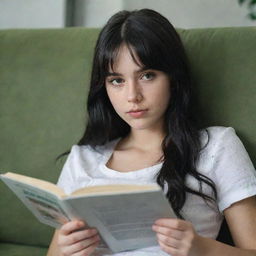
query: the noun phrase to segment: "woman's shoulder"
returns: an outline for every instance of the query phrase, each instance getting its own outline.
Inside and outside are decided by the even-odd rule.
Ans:
[[[226,134],[230,135],[231,134],[235,134],[235,129],[233,127],[217,126],[209,126],[211,127],[207,127],[200,130],[200,134],[204,136],[206,134],[213,137],[214,138],[218,138],[226,135]]]
[[[226,158],[228,159],[230,155],[235,154],[239,156],[242,154],[247,153],[242,143],[236,134],[234,128],[230,127],[217,126],[213,126],[200,130],[201,150],[199,156],[199,169],[203,169],[207,172],[211,170],[218,163],[222,162],[222,160]],[[229,160],[228,162],[230,162],[230,158]]]
[[[226,142],[226,143],[236,141],[238,138],[236,134],[235,129],[231,127],[217,126],[213,126],[205,128],[201,130],[200,131],[200,138],[201,144],[203,149],[210,149]]]
[[[201,151],[199,161],[197,166],[200,173],[205,175],[211,179],[215,183],[218,193],[219,208],[221,212],[235,202],[251,196],[255,195],[256,179],[255,169],[245,148],[242,142],[236,134],[234,128],[230,127],[209,127],[203,130],[202,131],[205,142],[208,135],[208,141],[204,148]]]
[[[231,170],[238,169],[243,170],[247,169],[251,171],[254,169],[247,151],[239,137],[236,134],[234,128],[230,127],[224,127],[217,126],[206,128],[200,131],[201,133],[201,139],[202,147],[199,155],[198,168],[204,172],[208,173],[212,171],[215,173],[219,170],[223,175],[223,170]]]

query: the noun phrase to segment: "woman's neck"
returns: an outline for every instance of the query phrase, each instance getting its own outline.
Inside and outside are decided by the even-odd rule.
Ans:
[[[165,136],[164,132],[161,132],[153,130],[134,130],[132,129],[129,135],[125,138],[124,143],[126,146],[135,148],[139,149],[143,151],[155,151],[162,150],[162,142]]]

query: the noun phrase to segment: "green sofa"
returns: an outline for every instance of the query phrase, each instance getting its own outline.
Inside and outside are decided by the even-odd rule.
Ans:
[[[56,157],[67,150],[78,141],[84,130],[86,119],[86,96],[88,89],[88,81],[92,60],[92,53],[99,30],[82,28],[67,28],[63,29],[38,29],[4,30],[0,31],[0,173],[11,171],[51,181],[56,182],[65,159],[55,161]],[[256,27],[245,27],[243,28],[220,28],[179,30],[189,57],[198,103],[195,107],[202,118],[201,126],[221,125],[234,127],[245,145],[255,165],[256,161],[256,71]],[[52,228],[39,223],[8,188],[0,181],[0,255],[11,256],[45,255],[53,232]]]

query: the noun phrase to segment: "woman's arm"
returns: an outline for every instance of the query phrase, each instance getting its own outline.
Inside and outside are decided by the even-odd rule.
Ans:
[[[163,250],[174,256],[217,256],[221,255],[230,256],[256,256],[256,197],[254,196],[240,201],[234,204],[225,210],[224,214],[230,229],[233,238],[236,245],[236,248],[211,239],[200,236],[196,233],[192,225],[186,221],[175,219],[158,219],[152,229],[157,232],[158,241]]]
[[[235,244],[237,247],[247,249],[252,249],[256,250],[256,196],[253,196],[235,203],[230,207],[223,211],[226,219]]]
[[[60,253],[59,249],[57,245],[57,242],[59,230],[56,230],[52,239],[51,243],[49,247],[49,249],[47,253],[47,256],[61,255],[60,254]]]

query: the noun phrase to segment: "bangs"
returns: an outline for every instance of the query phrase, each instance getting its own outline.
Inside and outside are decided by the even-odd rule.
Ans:
[[[132,58],[135,64],[140,67],[145,68],[143,67],[149,68],[149,66],[142,62],[140,57],[136,50],[132,45],[127,43],[128,42],[123,41],[118,45],[114,45],[105,51],[105,54],[103,58],[103,68],[102,66],[105,76],[107,75],[110,70],[114,71],[114,66],[117,58],[122,47],[125,46],[127,47]]]
[[[154,69],[166,72],[167,71],[165,67],[168,60],[168,54],[166,54],[166,49],[168,52],[168,48],[165,43],[153,28],[148,24],[144,24],[144,26],[140,26],[136,23],[132,24],[128,24],[130,25],[127,29],[125,36],[126,42],[130,51],[136,64],[137,62],[135,61],[136,57],[140,61],[141,65],[142,65],[148,69]]]
[[[175,60],[175,52],[172,48],[170,44],[167,43],[168,39],[168,35],[165,36],[167,40],[163,40],[159,33],[159,31],[155,31],[153,24],[141,24],[135,20],[132,23],[130,20],[126,20],[117,30],[112,30],[106,31],[104,38],[100,47],[102,56],[101,54],[99,61],[101,62],[101,70],[105,79],[110,70],[114,70],[114,65],[122,46],[126,45],[134,62],[134,63],[140,67],[147,69],[153,69],[157,70],[162,71],[170,75],[173,64],[173,60]],[[162,30],[161,26],[159,30]]]
[[[102,63],[101,67],[105,77],[108,73],[110,69],[114,71],[114,65],[120,51],[123,46],[127,46],[130,54],[135,64],[142,68],[151,69],[156,69],[160,70],[163,68],[161,64],[160,58],[158,54],[160,50],[158,45],[150,42],[151,40],[143,39],[143,35],[136,35],[133,30],[133,33],[127,33],[122,39],[120,35],[112,36],[106,45],[105,50],[101,53],[103,54],[102,59]]]

